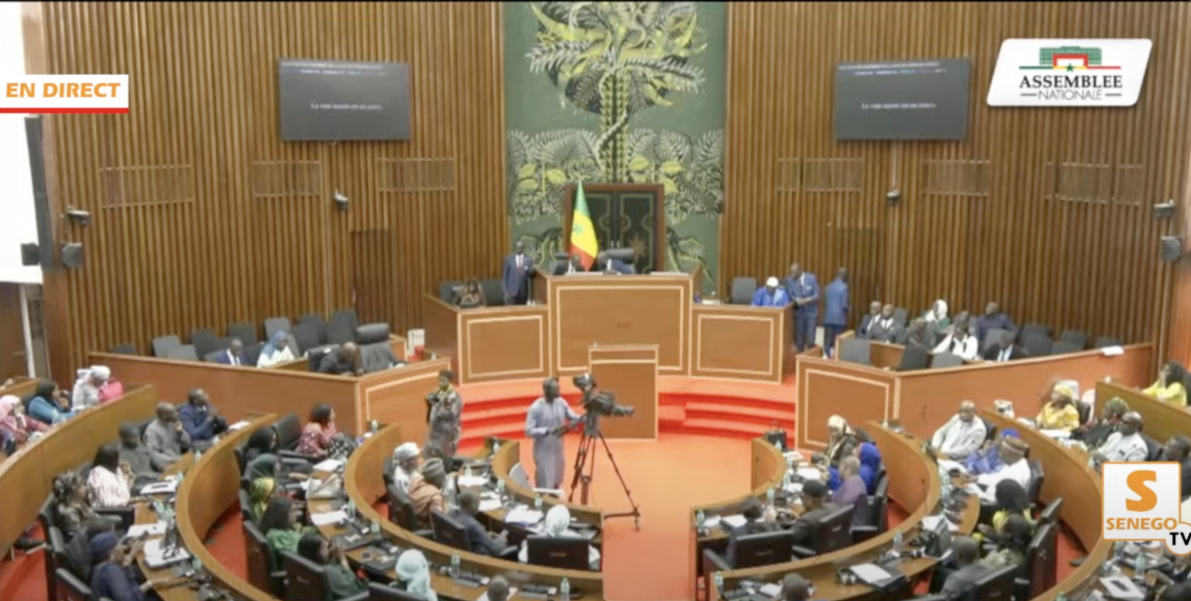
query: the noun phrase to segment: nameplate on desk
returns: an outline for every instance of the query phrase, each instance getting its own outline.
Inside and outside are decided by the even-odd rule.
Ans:
[[[168,495],[176,492],[179,483],[175,480],[166,480],[168,481],[155,482],[144,486],[139,490],[142,495]]]

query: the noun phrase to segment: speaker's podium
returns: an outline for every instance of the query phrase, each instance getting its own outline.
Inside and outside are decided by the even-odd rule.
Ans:
[[[658,433],[657,386],[658,364],[658,345],[633,344],[619,345],[603,345],[593,344],[588,351],[588,361],[590,372],[596,381],[598,389],[615,393],[618,405],[632,406],[635,410],[634,415],[623,417],[606,417],[600,419],[600,428],[606,439],[656,439]]]

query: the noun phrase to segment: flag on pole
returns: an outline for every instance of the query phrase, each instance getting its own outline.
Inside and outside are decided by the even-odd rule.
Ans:
[[[574,202],[570,236],[569,255],[579,255],[584,269],[590,269],[593,264],[598,253],[598,243],[586,201],[582,182],[579,182],[576,190]]]

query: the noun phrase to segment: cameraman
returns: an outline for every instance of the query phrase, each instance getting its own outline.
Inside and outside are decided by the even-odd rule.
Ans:
[[[526,436],[533,439],[533,454],[535,466],[535,488],[561,489],[565,471],[564,446],[562,436],[583,418],[573,411],[561,396],[559,384],[556,378],[548,378],[543,383],[543,396],[534,401],[528,412],[526,422]]]

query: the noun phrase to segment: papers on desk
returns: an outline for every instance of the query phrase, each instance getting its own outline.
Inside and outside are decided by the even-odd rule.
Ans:
[[[498,499],[485,499],[480,500],[479,511],[484,512],[497,510],[501,508],[503,503]]]
[[[1102,354],[1109,357],[1114,356],[1119,356],[1124,354],[1124,350],[1122,346],[1111,346],[1107,347],[1103,347],[1101,350]]]
[[[759,593],[767,597],[777,599],[780,594],[783,587],[779,584],[775,583],[766,583],[758,589]]]
[[[945,515],[934,515],[932,516],[927,516],[922,519],[922,530],[929,531],[935,531],[942,521],[946,521],[949,532],[958,532],[960,528],[958,524],[953,523],[946,519]]]
[[[542,520],[543,516],[543,512],[519,507],[510,510],[504,519],[505,523],[528,525],[536,524]]]
[[[963,489],[967,493],[978,496],[983,494],[983,490],[974,482],[973,482],[966,485]]]
[[[817,467],[800,467],[794,472],[800,477],[805,480],[822,480],[822,473]]]
[[[721,519],[722,523],[732,528],[738,528],[744,526],[747,522],[746,518],[742,515],[738,514],[736,515],[722,516]]]
[[[1047,437],[1058,440],[1069,439],[1071,435],[1070,431],[1059,429],[1043,429],[1038,431]]]
[[[703,528],[707,530],[711,530],[716,528],[720,525],[721,521],[721,516],[707,516],[704,521]]]
[[[893,576],[883,568],[871,563],[856,565],[851,567],[850,571],[856,575],[858,579],[867,584],[872,585],[883,582],[892,578]]]
[[[507,599],[511,599],[515,597],[518,589],[515,587],[509,587]],[[486,590],[476,601],[488,601]]]
[[[1103,578],[1099,581],[1109,597],[1129,601],[1140,601],[1145,598],[1145,593],[1138,588],[1129,578],[1122,576],[1113,576],[1115,577]]]
[[[185,549],[180,546],[166,548],[163,544],[164,539],[153,539],[146,542],[144,549],[144,555],[147,566],[152,569],[158,569],[190,558],[190,554]]]
[[[462,476],[462,475],[457,478],[457,486],[460,488],[465,488],[482,487],[486,485],[489,479],[485,476]]]
[[[347,515],[343,510],[332,511],[321,513],[312,513],[310,517],[311,523],[315,526],[331,525],[347,521]]]
[[[162,535],[166,532],[167,524],[163,522],[148,524],[137,524],[130,527],[127,533],[127,538],[135,538],[142,535],[146,535],[153,536]]]
[[[344,463],[339,459],[335,459],[327,459],[313,466],[314,471],[318,471],[331,472],[335,471],[341,467]]]
[[[234,432],[244,428],[248,426],[250,422],[242,420],[228,426],[228,432]]]
[[[141,488],[140,493],[143,495],[169,495],[175,493],[179,482],[175,479],[171,479],[163,481],[151,483]]]
[[[966,473],[967,471],[964,465],[955,461],[947,459],[938,459],[938,466],[945,471],[949,472],[953,470],[957,470],[962,473]]]

